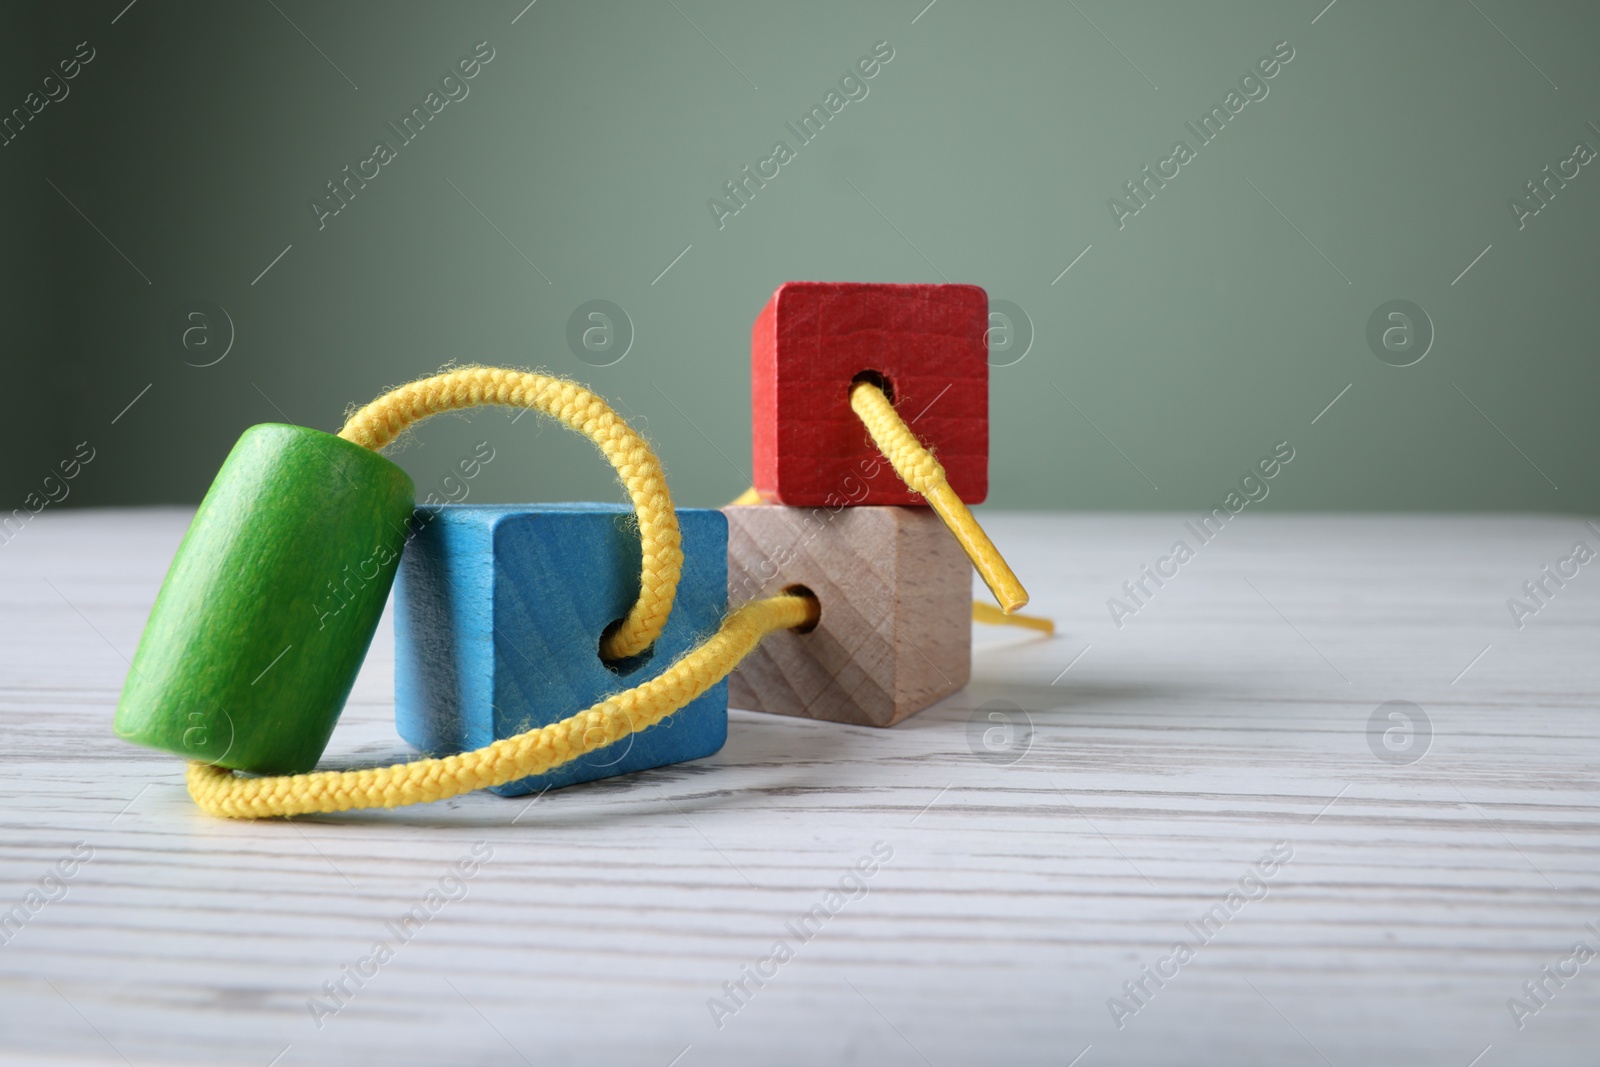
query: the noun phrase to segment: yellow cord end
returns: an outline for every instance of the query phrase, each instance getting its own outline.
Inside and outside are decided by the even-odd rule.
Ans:
[[[859,381],[852,386],[849,404],[866,427],[871,437],[908,487],[920,494],[947,525],[1006,614],[1013,614],[1028,603],[1028,594],[1013,571],[962,500],[949,485],[943,468],[900,417],[883,391],[873,382]]]
[[[996,607],[981,601],[974,601],[972,605],[972,617],[975,622],[988,625],[1006,625],[1030,629],[1052,636],[1055,632],[1054,620],[1046,617],[1020,614],[1006,614]]]
[[[980,576],[994,595],[1004,613],[1009,616],[1029,603],[1029,595],[1013,571],[967,507],[945,480],[927,487],[924,494],[931,507],[939,514],[963,548]]]

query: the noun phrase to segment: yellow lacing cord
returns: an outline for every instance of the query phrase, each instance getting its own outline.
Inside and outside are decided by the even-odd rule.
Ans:
[[[1051,618],[1018,613],[1007,614],[996,607],[982,601],[974,600],[972,604],[972,621],[987,625],[1005,625],[1034,630],[1050,635],[1055,634],[1055,624]],[[755,488],[751,487],[729,502],[726,507],[762,505],[762,499]]]
[[[870,381],[856,381],[850,392],[851,407],[861,419],[875,443],[908,487],[923,496],[952,532],[1007,616],[1028,604],[1028,594],[1008,564],[972,514],[950,486],[943,467],[903,421],[884,392]]]
[[[670,614],[684,559],[677,520],[661,464],[647,443],[599,396],[572,382],[539,374],[497,368],[469,367],[428,377],[397,388],[349,415],[338,436],[376,451],[391,443],[409,426],[437,413],[488,405],[526,407],[547,415],[589,438],[614,466],[637,511],[642,554],[639,598],[618,628],[608,635],[600,653],[609,661],[640,654],[657,639]]]
[[[278,817],[435,801],[545,772],[655,724],[717,684],[770,632],[816,623],[820,607],[813,597],[783,595],[745,604],[728,616],[717,633],[651,680],[608,698],[563,721],[501,740],[476,751],[378,768],[250,778],[207,764],[188,764],[187,788],[198,806],[211,815],[236,818]],[[391,442],[409,425],[440,412],[491,404],[531,407],[588,436],[616,468],[638,512],[642,546],[641,593],[623,624],[610,636],[602,653],[612,659],[637,654],[653,644],[670,612],[683,559],[676,518],[660,463],[648,445],[596,395],[573,383],[538,374],[489,368],[464,368],[401,386],[351,415],[339,436],[375,450]]]
[[[768,633],[816,623],[818,602],[805,596],[782,595],[745,604],[728,616],[718,632],[653,679],[600,702],[566,720],[499,741],[471,752],[371,769],[317,772],[290,776],[243,778],[209,764],[189,763],[186,781],[192,798],[208,814],[236,818],[258,818],[398,806],[435,801],[543,773],[657,723],[708,690],[730,672]]]
[[[1006,614],[999,609],[981,601],[974,601],[972,605],[972,618],[976,622],[988,625],[1006,625],[1034,630],[1050,635],[1055,634],[1055,624],[1051,618],[1024,614]]]
[[[949,484],[943,467],[903,421],[884,392],[873,382],[857,381],[850,391],[850,405],[865,425],[874,442],[908,487],[923,496],[952,532],[999,603],[1004,616],[1011,616],[1029,602],[1028,594],[995,545]],[[753,486],[731,502],[729,506],[746,506],[763,502]],[[1054,625],[1049,620],[1030,618],[1017,624],[1040,630],[1043,622],[1051,633]],[[994,619],[979,617],[980,604],[974,603],[974,618],[989,623]]]

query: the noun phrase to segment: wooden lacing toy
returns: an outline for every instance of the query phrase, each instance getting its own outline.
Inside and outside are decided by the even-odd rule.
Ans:
[[[437,413],[491,404],[532,408],[589,437],[614,466],[630,497],[638,531],[638,594],[630,609],[598,639],[600,658],[615,666],[645,659],[668,623],[685,563],[679,524],[659,461],[648,445],[599,397],[574,383],[534,373],[471,366],[401,386],[353,413],[337,436],[298,426],[254,426],[241,437],[198,510],[157,598],[118,706],[114,729],[120,737],[187,757],[189,792],[203,811],[223,817],[256,818],[407,805],[525,781],[645,733],[714,688],[770,634],[823,634],[828,609],[803,583],[747,601],[723,618],[717,630],[640,684],[601,696],[586,710],[462,751],[379,768],[314,772],[376,628],[403,552],[419,532],[411,479],[377,452],[413,424]],[[945,516],[1009,611],[1026,602],[1026,594],[968,512],[939,465],[901,419],[878,381],[853,382],[845,397],[893,466]],[[929,690],[898,702],[895,715],[865,718],[883,726],[938,698]],[[778,508],[729,509],[728,514],[794,511]],[[343,591],[331,611],[326,590]],[[917,567],[909,557],[901,562],[907,578]],[[894,286],[885,289],[973,289]]]
[[[720,680],[766,633],[815,621],[818,606],[805,596],[781,595],[746,604],[727,616],[718,632],[658,675],[562,720],[468,752],[379,768],[305,773],[322,754],[382,612],[413,514],[412,483],[402,470],[375,453],[413,423],[440,412],[493,404],[533,408],[588,436],[616,468],[636,510],[641,543],[640,595],[601,651],[612,660],[636,655],[651,647],[670,614],[683,560],[677,521],[659,461],[646,443],[600,398],[572,382],[508,369],[466,368],[401,386],[353,414],[337,437],[302,427],[267,425],[248,430],[228,458],[190,526],[152,611],[119,704],[114,729],[125,739],[187,756],[190,795],[209,814],[231,817],[273,817],[433,801],[505,783],[556,767],[657,723]],[[365,586],[329,620],[314,607],[329,582],[340,583],[351,560],[372,560]]]

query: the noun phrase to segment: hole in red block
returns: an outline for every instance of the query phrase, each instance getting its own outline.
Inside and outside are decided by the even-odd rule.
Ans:
[[[868,369],[857,373],[851,381],[852,388],[856,383],[867,382],[878,387],[892,403],[894,399],[894,392],[892,383],[887,377],[877,370]]]
[[[607,660],[600,652],[606,641],[622,624],[624,620],[619,618],[605,628],[597,645],[597,654],[606,668],[614,674],[625,677],[634,673],[650,662],[655,648],[652,646],[633,656],[615,660]]]
[[[800,584],[791,584],[783,588],[781,592],[788,595],[805,597],[818,603],[818,614],[816,620],[798,627],[791,628],[791,632],[802,634],[811,633],[820,622],[821,615],[820,608],[820,602],[813,591],[807,586]]]

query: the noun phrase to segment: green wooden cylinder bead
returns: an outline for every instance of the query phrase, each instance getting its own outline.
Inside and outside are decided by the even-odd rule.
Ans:
[[[154,604],[117,708],[114,732],[123,739],[223,767],[263,774],[299,773],[313,768],[327,744],[383,612],[414,506],[414,484],[402,469],[374,452],[319,430],[266,423],[247,429],[228,456],[194,517]]]

